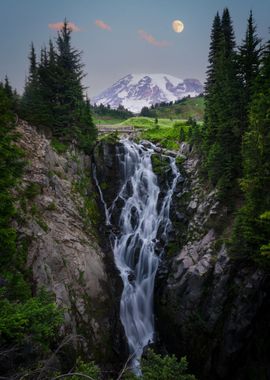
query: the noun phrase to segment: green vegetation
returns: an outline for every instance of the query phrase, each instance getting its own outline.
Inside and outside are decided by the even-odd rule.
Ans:
[[[51,145],[58,154],[61,154],[66,152],[68,148],[68,145],[67,144],[62,142],[58,139],[54,137],[51,141]]]
[[[93,362],[85,362],[80,358],[78,358],[76,362],[76,367],[74,372],[81,374],[83,374],[89,376],[95,380],[101,380],[101,372],[98,366]],[[82,378],[82,376],[78,375],[72,375],[74,376],[70,376],[69,379],[74,380],[81,380]]]
[[[100,124],[113,124],[118,123],[124,120],[133,116],[132,112],[131,112],[126,109],[121,105],[116,109],[112,109],[109,105],[105,106],[102,104],[98,105],[100,106],[95,105],[91,107],[94,119],[96,122],[100,121]]]
[[[24,196],[28,199],[30,200],[34,199],[37,195],[41,194],[41,192],[42,190],[40,185],[32,182],[28,184],[24,192]]]
[[[266,268],[269,264],[269,247],[270,225],[269,217],[270,203],[270,132],[269,128],[270,102],[270,42],[262,49],[260,39],[257,35],[252,13],[250,13],[246,34],[241,46],[237,51],[229,10],[225,8],[221,19],[218,13],[214,19],[211,37],[205,99],[205,117],[204,128],[197,124],[191,128],[190,139],[196,146],[201,155],[203,166],[203,174],[212,185],[217,187],[219,191],[219,197],[228,207],[229,211],[233,211],[236,204],[235,200],[241,201],[242,207],[237,213],[233,229],[231,244],[231,253],[235,259],[254,261]]]
[[[52,298],[44,291],[39,293],[36,297],[31,297],[23,303],[21,302],[12,302],[7,299],[0,299],[0,306],[1,310],[0,319],[0,330],[2,342],[14,343],[23,343],[25,340],[30,338],[34,341],[46,345],[53,341],[60,325],[63,321],[62,313],[53,302]]]
[[[169,128],[175,125],[175,123],[183,123],[184,125],[185,120],[173,120],[168,118],[164,118],[158,119],[150,117],[143,117],[140,116],[136,117],[132,117],[122,122],[120,125],[124,126],[125,125],[130,125],[135,127],[136,128],[143,128],[143,129],[156,127],[157,123],[161,128]]]
[[[142,360],[141,366],[142,368],[142,375],[139,379],[146,380],[196,380],[195,376],[187,374],[188,364],[186,359],[184,356],[179,362],[174,355],[171,356],[167,355],[162,357],[161,355],[157,354],[152,350],[148,350],[146,356]],[[138,378],[133,375],[129,374],[124,378],[128,380],[134,380]]]
[[[118,132],[116,130],[115,132],[107,133],[103,135],[100,135],[98,139],[98,141],[102,141],[106,142],[110,144],[114,144],[118,142],[119,140]]]
[[[248,127],[243,136],[242,152],[243,166],[243,175],[240,183],[244,196],[244,204],[237,216],[233,233],[232,246],[232,251],[236,257],[245,258],[251,258],[260,264],[269,266],[269,250],[270,220],[269,216],[270,204],[270,131],[269,127],[270,123],[270,43],[269,41],[265,49],[259,74],[255,82],[254,93],[251,98],[249,110],[249,122]]]
[[[29,57],[30,63],[29,73],[24,92],[20,104],[20,115],[29,122],[39,127],[48,127],[52,131],[53,137],[59,139],[53,142],[54,146],[57,151],[62,151],[67,143],[74,142],[87,153],[91,152],[97,133],[95,126],[92,120],[90,103],[83,93],[82,78],[85,76],[83,72],[83,66],[81,62],[81,52],[71,47],[71,31],[66,20],[58,34],[55,46],[50,40],[48,46],[41,49],[39,62],[37,62],[36,52],[32,43]]]
[[[179,143],[184,140],[188,133],[189,126],[184,122],[175,122],[172,127],[158,125],[148,129],[142,132],[140,137],[144,139],[149,140],[155,143],[159,143],[162,147],[173,150],[179,150]]]
[[[155,117],[159,118],[180,119],[185,119],[192,118],[198,121],[203,120],[204,115],[204,111],[205,105],[203,96],[197,96],[199,97],[192,98],[188,97],[178,101],[174,102],[167,103],[163,103],[155,105],[150,108],[144,107],[141,112],[141,116],[146,116],[155,118]]]
[[[20,199],[17,199],[19,191],[15,191],[23,172],[24,163],[23,158],[23,153],[15,144],[18,137],[14,132],[15,123],[14,106],[13,92],[7,92],[4,85],[0,84],[0,166],[1,170],[0,187],[0,280],[0,351],[13,353],[14,349],[20,357],[17,364],[23,372],[24,362],[24,352],[26,346],[35,351],[41,344],[44,348],[44,352],[57,340],[59,327],[63,320],[62,311],[58,309],[52,298],[44,291],[38,292],[34,291],[30,273],[26,266],[27,252],[30,241],[27,237],[19,236],[13,225],[14,220],[18,219],[15,203],[19,200],[21,205],[24,205],[40,193],[41,189],[39,185],[32,183],[27,186]],[[39,213],[33,207],[34,214]]]
[[[157,175],[161,174],[167,171],[170,167],[170,163],[169,159],[165,156],[159,155],[161,154],[155,154],[155,153],[151,155],[151,159],[153,170]]]
[[[168,149],[179,149],[179,142],[188,139],[188,131],[190,127],[187,120],[182,120],[160,119],[155,118],[145,117],[133,117],[128,119],[121,123],[121,126],[130,125],[134,127],[142,130],[140,134],[140,138],[152,141],[152,142],[157,143]]]
[[[112,118],[108,117],[103,117],[98,115],[94,115],[93,113],[93,121],[97,127],[101,124],[102,125],[115,125],[119,124],[123,122],[123,119]]]

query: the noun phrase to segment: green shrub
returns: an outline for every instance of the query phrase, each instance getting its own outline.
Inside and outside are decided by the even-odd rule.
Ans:
[[[51,145],[55,151],[59,154],[65,153],[67,151],[68,147],[68,145],[62,142],[55,138],[54,137],[51,141]]]
[[[24,194],[26,198],[30,200],[34,199],[37,195],[40,195],[42,190],[41,186],[37,183],[29,183],[26,189],[25,190]]]
[[[151,349],[147,351],[146,357],[143,358],[141,363],[142,373],[141,380],[196,380],[195,376],[187,374],[188,364],[186,357],[181,358],[179,362],[174,355],[168,356],[170,355],[163,356],[157,354]],[[135,380],[138,378],[134,375],[130,373],[126,375],[125,379],[130,380]]]
[[[20,343],[27,337],[31,337],[35,341],[45,345],[52,341],[59,327],[63,321],[62,311],[59,309],[46,292],[42,291],[37,297],[33,297],[22,303],[12,302],[7,299],[0,299],[0,306],[1,311],[0,318],[0,336],[5,340],[9,342]]]
[[[80,358],[78,358],[76,362],[76,367],[74,371],[75,372],[90,376],[92,378],[95,380],[100,380],[101,378],[101,372],[98,366],[93,362],[85,362]],[[80,380],[84,377],[78,375],[74,375],[70,377],[69,378],[69,379],[74,380]]]
[[[47,207],[46,209],[49,211],[53,211],[57,210],[57,206],[56,206],[55,202],[52,201]]]

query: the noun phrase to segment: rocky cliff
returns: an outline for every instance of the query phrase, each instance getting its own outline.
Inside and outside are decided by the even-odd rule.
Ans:
[[[252,264],[233,260],[228,253],[227,241],[230,234],[233,217],[223,205],[219,203],[216,192],[208,189],[200,180],[199,172],[200,162],[189,146],[183,144],[177,160],[181,173],[173,203],[172,218],[174,228],[170,233],[166,254],[162,258],[156,281],[155,308],[157,336],[161,347],[179,356],[187,355],[192,371],[196,372],[198,379],[223,380],[270,379],[269,357],[270,311],[269,276]],[[28,163],[22,182],[20,212],[17,228],[21,234],[28,237],[29,246],[28,265],[32,270],[33,288],[44,287],[54,293],[58,304],[65,309],[65,323],[62,334],[81,334],[84,338],[86,352],[99,363],[114,363],[127,352],[119,320],[119,296],[121,292],[121,282],[115,268],[109,243],[110,232],[105,225],[102,202],[98,189],[91,178],[92,164],[96,165],[96,175],[106,203],[111,204],[120,188],[122,181],[117,155],[122,154],[121,144],[116,141],[105,140],[97,145],[92,160],[72,147],[60,155],[53,149],[49,139],[24,122],[17,127],[21,135],[20,145],[25,150]],[[157,175],[162,197],[166,192],[171,173],[166,156],[157,151],[152,157],[153,168]]]
[[[34,289],[42,287],[54,293],[57,304],[64,309],[65,317],[65,323],[61,329],[64,336],[70,335],[83,337],[74,340],[74,347],[81,343],[88,355],[100,363],[111,363],[115,358],[114,352],[117,348],[118,302],[113,290],[114,274],[114,267],[110,252],[106,252],[101,247],[98,241],[98,227],[102,222],[97,203],[97,194],[91,179],[92,173],[90,157],[84,155],[71,146],[65,153],[58,154],[44,134],[24,122],[20,122],[17,129],[20,135],[19,145],[24,149],[27,164],[21,185],[19,215],[17,228],[22,236],[26,237],[29,242],[27,264],[32,273]]]
[[[268,379],[270,375],[269,356],[269,339],[270,327],[269,278],[266,273],[248,263],[236,261],[230,258],[226,244],[230,232],[233,216],[228,215],[227,209],[218,202],[216,191],[210,191],[200,182],[199,171],[200,164],[196,156],[187,145],[183,144],[182,151],[187,157],[181,168],[184,179],[181,189],[175,198],[174,213],[175,237],[167,256],[164,260],[158,276],[156,290],[156,320],[160,340],[170,352],[180,356],[187,355],[192,368],[200,379]]]

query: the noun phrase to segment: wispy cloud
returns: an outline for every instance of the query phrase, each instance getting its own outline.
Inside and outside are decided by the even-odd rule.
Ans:
[[[105,30],[110,31],[113,29],[110,27],[111,26],[107,24],[101,20],[97,19],[98,20],[95,20],[96,27],[97,26],[102,29]]]
[[[55,30],[58,31],[62,29],[64,24],[63,22],[55,22],[57,23],[52,23],[48,24],[49,29]],[[81,31],[81,30],[76,24],[72,22],[68,22],[68,26],[72,31],[77,32]]]
[[[166,47],[171,45],[171,43],[167,41],[163,40],[158,41],[155,37],[141,29],[138,32],[138,33],[142,39],[148,42],[148,43],[153,45],[157,47]]]

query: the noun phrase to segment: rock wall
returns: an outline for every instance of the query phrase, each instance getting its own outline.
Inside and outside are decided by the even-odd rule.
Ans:
[[[17,228],[22,236],[26,237],[29,243],[27,264],[32,272],[34,293],[37,288],[43,287],[54,294],[58,305],[64,308],[65,318],[65,324],[62,329],[63,335],[73,334],[82,336],[84,349],[89,355],[99,363],[111,363],[118,360],[117,351],[119,351],[118,338],[118,301],[114,291],[114,269],[109,250],[105,253],[98,242],[97,225],[102,222],[97,205],[97,193],[91,181],[91,160],[71,146],[65,154],[59,154],[53,149],[49,139],[25,122],[20,122],[17,129],[20,134],[20,145],[26,153],[27,164],[21,186],[21,195],[20,216]]]
[[[216,192],[207,190],[199,178],[199,161],[195,154],[189,151],[189,147],[183,144],[181,153],[188,155],[181,168],[185,180],[181,190],[175,198],[174,206],[175,242],[162,264],[157,278],[156,295],[156,316],[159,339],[168,351],[180,356],[187,355],[192,369],[200,379],[216,380],[220,379],[270,379],[270,360],[269,348],[270,318],[269,276],[252,264],[231,260],[225,243],[230,234],[233,216],[228,215],[227,209],[218,202]]]

